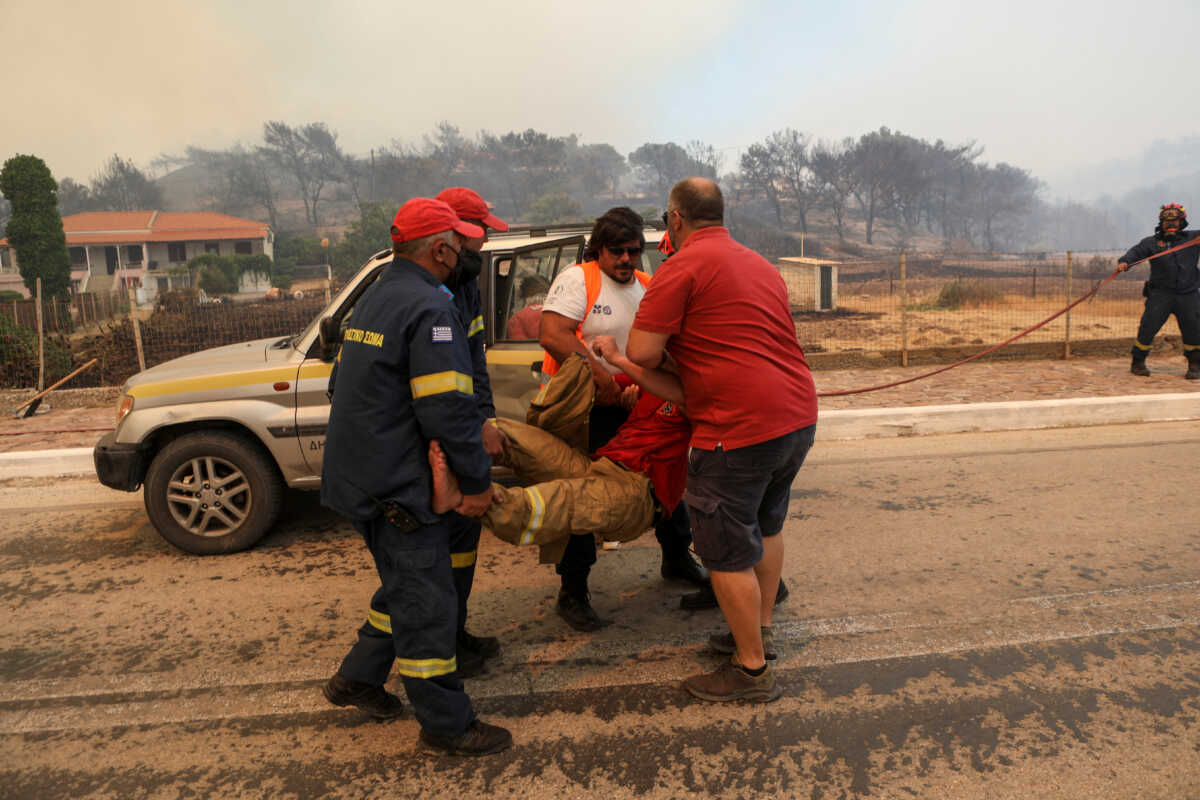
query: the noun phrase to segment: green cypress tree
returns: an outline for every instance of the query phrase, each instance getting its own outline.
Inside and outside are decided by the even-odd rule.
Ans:
[[[57,185],[44,161],[36,156],[18,155],[8,158],[0,172],[0,190],[11,206],[11,216],[5,228],[5,233],[16,254],[19,271],[31,295],[36,292],[36,279],[41,277],[43,297],[68,297],[70,293],[70,263],[62,221],[57,205]]]

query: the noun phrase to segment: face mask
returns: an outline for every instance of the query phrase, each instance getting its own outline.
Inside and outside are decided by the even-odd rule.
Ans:
[[[459,253],[457,263],[446,283],[447,287],[453,289],[479,276],[481,272],[483,259],[481,254],[463,247]]]

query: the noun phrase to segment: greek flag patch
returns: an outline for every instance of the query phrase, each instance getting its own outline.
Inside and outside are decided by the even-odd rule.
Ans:
[[[452,342],[452,328],[449,326],[432,326],[432,343],[448,342]]]

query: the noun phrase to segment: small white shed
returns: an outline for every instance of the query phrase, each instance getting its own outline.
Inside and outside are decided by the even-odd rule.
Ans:
[[[793,308],[803,311],[827,311],[837,308],[837,290],[838,268],[837,262],[814,258],[798,257],[784,257],[778,259],[777,265],[788,289],[789,302]]]

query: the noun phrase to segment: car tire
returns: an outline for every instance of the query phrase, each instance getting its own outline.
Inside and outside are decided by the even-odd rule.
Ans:
[[[282,479],[273,463],[258,444],[243,436],[222,432],[197,432],[182,436],[170,442],[155,455],[147,472],[144,485],[145,506],[151,522],[163,538],[180,549],[193,554],[206,555],[237,552],[251,547],[266,534],[278,517],[283,495]]]

